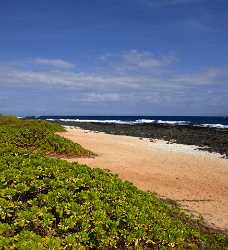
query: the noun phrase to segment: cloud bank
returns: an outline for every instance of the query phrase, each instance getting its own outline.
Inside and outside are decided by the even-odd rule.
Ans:
[[[49,59],[41,58],[37,58],[33,60],[33,63],[39,65],[49,66],[53,67],[66,69],[70,69],[74,68],[74,64],[67,62],[61,59]]]
[[[100,70],[94,70],[94,72],[78,71],[75,70],[75,65],[64,60],[60,59],[49,59],[41,58],[32,60],[32,63],[28,63],[23,68],[18,65],[11,66],[6,64],[0,66],[0,88],[5,91],[0,92],[0,103],[4,108],[4,112],[12,110],[10,100],[5,98],[7,92],[11,98],[29,97],[33,93],[40,102],[40,107],[46,102],[46,106],[33,112],[38,112],[53,113],[56,107],[55,103],[59,100],[62,104],[64,112],[75,112],[73,108],[75,104],[79,106],[82,113],[97,110],[101,113],[115,112],[136,113],[150,112],[150,108],[154,112],[166,114],[173,114],[176,112],[185,112],[186,114],[203,113],[211,113],[219,114],[224,112],[228,107],[228,68],[219,68],[213,67],[193,73],[178,73],[178,58],[170,55],[161,55],[157,56],[145,51],[130,50],[130,51],[113,56],[103,57]],[[20,101],[18,112],[22,112],[25,107],[28,103],[25,99]],[[114,108],[110,112],[110,104]],[[39,68],[40,64],[45,68]],[[32,112],[31,106],[28,111]],[[54,112],[58,113],[58,109]],[[48,101],[50,104],[48,108]]]

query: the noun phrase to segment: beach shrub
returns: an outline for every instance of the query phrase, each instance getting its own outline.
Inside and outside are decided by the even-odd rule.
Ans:
[[[30,120],[21,120],[14,117],[6,117],[2,116],[4,117],[0,117],[0,143],[9,144],[17,146],[15,147],[29,149],[27,150],[38,152],[38,151],[48,153],[46,154],[72,156],[92,156],[93,153],[85,149],[78,144],[71,141],[63,138],[55,134],[54,132],[64,131],[64,129],[61,125],[47,122],[48,121]]]
[[[68,163],[62,160],[51,159],[38,155],[28,154],[26,150],[19,150],[12,145],[7,147],[0,147],[0,248],[8,249],[13,246],[17,249],[89,249],[108,249],[112,248],[123,249],[138,249],[143,248],[166,249],[170,248],[189,249],[199,249],[203,247],[207,249],[220,249],[225,248],[225,238],[218,236],[201,232],[200,227],[178,208],[172,207],[152,194],[140,191],[130,183],[121,181],[117,176],[99,169],[92,169],[86,166]]]
[[[26,119],[18,119],[17,117],[13,116],[0,116],[0,126],[4,126],[18,128],[41,128],[50,132],[61,132],[65,131],[64,127],[57,123],[54,123],[43,120],[38,120],[32,119],[34,120]]]

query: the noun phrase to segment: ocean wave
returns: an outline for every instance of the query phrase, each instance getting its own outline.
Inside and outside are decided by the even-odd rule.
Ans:
[[[148,123],[155,123],[156,121],[157,120],[143,119],[139,119],[135,121],[132,121],[133,124],[140,124],[143,123],[141,124]]]
[[[192,123],[188,121],[167,121],[159,120],[155,123],[164,124],[169,124],[173,125],[171,124],[176,125],[188,125]]]
[[[219,128],[223,128],[221,129],[228,128],[228,125],[218,124],[202,124],[198,126],[204,127]]]
[[[96,123],[117,124],[127,124],[131,125],[138,124],[164,124],[181,125],[186,125],[191,123],[187,121],[168,121],[158,120],[144,119],[140,119],[133,121],[115,120],[101,120],[83,119],[52,119],[50,118],[45,120],[54,121],[71,122],[85,122]]]
[[[136,124],[150,124],[161,123],[178,124],[184,123],[184,121],[168,121],[156,120],[144,119],[140,119],[133,121],[115,120],[101,120],[83,119],[47,119],[45,120],[54,121],[71,122],[84,122],[97,123],[120,124],[127,124],[131,125]]]
[[[142,124],[160,124],[179,125],[189,125],[203,127],[219,128],[224,129],[228,128],[228,125],[218,124],[193,124],[192,122],[188,121],[178,121],[160,120],[142,119],[135,120],[133,121],[115,120],[107,120],[79,119],[55,119],[49,118],[45,120],[53,121],[72,122],[78,122],[82,123],[85,122],[94,123],[113,124],[123,124],[127,125]]]
[[[84,119],[86,120],[82,119],[45,119],[51,121],[56,121],[71,122],[83,122],[98,123],[109,123],[113,124],[111,123],[124,124],[131,124],[127,121],[115,120],[90,120],[90,119],[88,120]]]

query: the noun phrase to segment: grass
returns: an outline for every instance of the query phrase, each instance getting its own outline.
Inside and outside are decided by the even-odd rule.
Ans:
[[[0,141],[0,249],[128,249],[228,249],[227,237],[211,230],[205,230],[201,223],[185,213],[179,208],[161,200],[153,194],[140,191],[130,183],[122,181],[115,175],[99,169],[92,169],[84,165],[72,164],[62,160],[49,158],[45,155],[50,149],[42,146],[51,143],[44,138],[45,143],[35,143],[32,134],[26,139],[26,143],[18,144],[6,133],[5,139]],[[0,128],[4,130],[13,129],[13,136],[16,131],[21,135],[21,131],[29,129],[34,126],[39,130],[41,125],[34,124],[30,121],[15,121],[20,125],[15,125],[14,120],[7,124],[0,120]],[[46,124],[44,130],[49,131],[45,136],[54,136],[54,132],[63,128],[57,128],[55,124]],[[25,127],[22,122],[28,123]],[[65,140],[66,144],[70,142]]]

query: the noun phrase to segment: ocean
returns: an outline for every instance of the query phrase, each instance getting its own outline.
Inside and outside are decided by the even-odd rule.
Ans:
[[[145,123],[150,124],[164,124],[183,125],[187,125],[207,127],[224,128],[228,128],[228,116],[172,116],[40,116],[32,118],[44,119],[52,121],[64,121],[85,122],[108,123],[128,124],[132,125],[137,124],[141,124]]]

